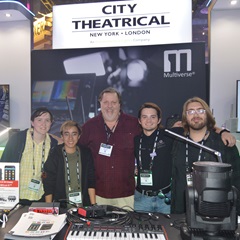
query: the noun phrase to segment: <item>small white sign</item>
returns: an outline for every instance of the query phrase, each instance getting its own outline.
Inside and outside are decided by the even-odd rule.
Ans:
[[[0,162],[0,208],[3,209],[10,209],[16,205],[19,201],[19,163],[5,162]]]

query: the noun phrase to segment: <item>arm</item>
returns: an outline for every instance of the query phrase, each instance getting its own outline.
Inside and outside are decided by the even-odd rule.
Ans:
[[[177,121],[177,123],[176,121],[172,127],[183,127],[182,124],[182,122],[181,121]]]
[[[87,182],[88,180],[87,186],[88,184],[88,192],[90,200],[91,205],[92,204],[96,204],[96,200],[95,185],[95,172],[93,160],[92,155],[90,150],[88,148],[88,178]]]
[[[236,138],[228,131],[226,130],[222,131],[224,130],[220,128],[215,126],[215,129],[216,133],[220,134],[223,142],[224,144],[225,145],[229,147],[231,147],[235,145],[236,143]]]
[[[95,204],[96,204],[96,199],[95,188],[88,188],[88,192],[90,199],[90,201],[92,205]]]
[[[51,150],[47,159],[47,160],[44,165],[45,177],[41,180],[43,180],[43,184],[45,195],[45,202],[47,196],[52,195],[52,199],[53,197],[56,186],[56,183],[58,167],[58,163],[60,160],[55,149],[56,147]]]
[[[46,195],[45,198],[45,202],[49,203],[52,202],[52,194],[48,194],[50,195]]]
[[[55,135],[49,133],[49,135],[53,137],[53,138],[57,140],[58,144],[62,144],[63,142],[62,138]]]
[[[229,147],[231,147],[235,145],[236,143],[236,139],[230,132],[226,130],[222,131],[223,129],[215,126],[215,132],[221,135],[222,140],[224,144],[225,145]],[[182,127],[182,123],[183,122],[179,121],[175,123],[172,127]]]

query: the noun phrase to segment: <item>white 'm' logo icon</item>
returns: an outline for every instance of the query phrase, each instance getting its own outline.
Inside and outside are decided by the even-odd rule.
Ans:
[[[186,54],[187,56],[187,71],[191,71],[192,70],[191,61],[192,58],[191,53],[191,49],[183,49],[179,50],[170,50],[164,51],[164,72],[171,72],[171,62],[169,60],[169,55],[175,55],[176,57],[176,72],[179,72],[180,70],[180,58],[181,54]]]

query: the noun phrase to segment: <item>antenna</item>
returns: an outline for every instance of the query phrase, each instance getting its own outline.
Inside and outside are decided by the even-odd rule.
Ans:
[[[72,112],[70,106],[68,97],[66,95],[66,100],[69,114],[70,118],[70,120],[73,120]]]
[[[167,129],[164,130],[169,133],[170,133],[170,134],[182,139],[188,142],[192,143],[192,144],[204,149],[216,155],[218,159],[218,161],[222,163],[221,153],[215,150],[205,146],[196,142],[192,141],[192,140],[182,136],[171,131]]]
[[[83,123],[85,123],[86,119],[85,118],[85,114],[84,107],[83,98],[81,95],[80,99],[81,97],[81,107],[83,118]]]

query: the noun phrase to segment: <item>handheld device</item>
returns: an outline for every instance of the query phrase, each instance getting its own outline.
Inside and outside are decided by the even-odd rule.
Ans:
[[[15,166],[7,165],[6,164],[4,171],[4,179],[7,180],[15,180]]]

